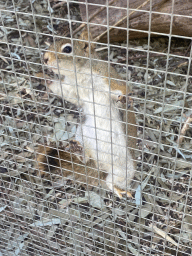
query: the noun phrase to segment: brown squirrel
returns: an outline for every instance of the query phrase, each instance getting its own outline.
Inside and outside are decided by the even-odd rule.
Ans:
[[[78,40],[64,39],[57,41],[49,47],[48,51],[44,55],[45,64],[56,73],[65,77],[61,80],[55,81],[50,84],[49,88],[52,92],[68,101],[81,107],[85,121],[77,126],[76,139],[82,146],[84,150],[84,156],[83,163],[89,164],[90,159],[92,159],[96,168],[101,172],[106,172],[105,182],[108,188],[115,193],[121,198],[123,193],[126,191],[133,178],[136,169],[133,161],[134,155],[133,150],[128,150],[127,145],[133,148],[136,148],[136,139],[137,133],[135,123],[135,117],[131,106],[127,111],[126,103],[121,99],[131,92],[124,83],[117,80],[121,78],[113,67],[108,68],[108,63],[100,60],[97,55],[93,47],[89,45],[88,41],[89,37],[87,31],[84,31]],[[71,169],[70,164],[63,160],[60,164],[66,169]],[[59,154],[61,159],[66,159],[70,158],[70,153]],[[84,173],[84,168],[75,167],[75,172],[80,173]],[[38,162],[47,162],[42,156],[38,158]],[[47,154],[53,156],[53,152],[48,149]],[[97,172],[94,174],[90,172],[92,176],[98,176]],[[79,163],[79,159],[75,158],[75,163]],[[40,169],[43,169],[43,164]],[[130,196],[130,193],[126,193]]]

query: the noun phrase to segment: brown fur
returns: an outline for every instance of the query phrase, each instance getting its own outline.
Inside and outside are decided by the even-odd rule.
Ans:
[[[135,115],[133,111],[133,107],[130,107],[130,108],[126,110],[126,103],[124,103],[122,107],[124,108],[120,111],[122,111],[123,115],[122,119],[124,123],[124,130],[127,136],[127,145],[130,151],[133,158],[133,160],[135,160],[135,152],[137,140],[137,131]],[[134,164],[136,168],[136,162],[134,161]],[[127,130],[126,127],[126,122],[127,124]]]
[[[104,187],[104,183],[106,176],[107,175],[103,172],[99,172],[94,163],[94,161],[90,160],[86,165],[81,162],[74,154],[75,153],[70,153],[63,150],[61,150],[57,151],[56,149],[45,146],[39,146],[37,156],[37,162],[36,169],[39,170],[39,175],[41,176],[48,177],[50,176],[50,172],[52,173],[56,173],[58,172],[61,176],[66,177],[69,179],[77,181],[88,185],[97,186],[100,184]]]

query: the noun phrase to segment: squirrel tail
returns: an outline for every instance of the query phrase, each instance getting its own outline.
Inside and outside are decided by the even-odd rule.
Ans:
[[[103,172],[98,170],[95,165],[94,161],[90,160],[86,165],[81,162],[74,153],[67,152],[61,149],[57,150],[57,149],[46,146],[41,145],[38,149],[37,156],[36,160],[37,160],[36,168],[39,173],[40,178],[41,177],[57,173],[63,177],[67,177],[69,179],[78,181],[78,182],[90,185],[97,186],[100,184],[102,185],[105,179],[107,174]]]
[[[46,146],[41,145],[41,146],[38,147],[37,158],[36,169],[39,170],[39,176],[44,176],[46,173],[51,172],[56,168],[59,167],[59,158],[57,150],[53,148]]]

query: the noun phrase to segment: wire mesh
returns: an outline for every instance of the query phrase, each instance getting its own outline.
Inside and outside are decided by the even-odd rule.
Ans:
[[[183,23],[190,25],[191,17],[184,3],[175,0],[162,2],[162,9],[157,9],[157,1],[82,1],[32,0],[28,1],[0,0],[0,135],[0,221],[0,255],[158,255],[192,255],[192,197],[191,193],[192,155],[191,125],[192,121],[191,51],[191,30],[183,27]],[[116,171],[119,167],[117,163],[122,163],[121,170],[126,166],[121,184],[117,183]],[[135,167],[133,178],[129,178],[132,161]],[[86,27],[88,38],[82,37],[83,23]],[[124,88],[126,97],[121,98],[120,84]],[[117,188],[126,193],[121,197],[117,195]],[[179,4],[186,10],[186,14],[179,11]],[[136,18],[140,24],[137,28],[132,21]],[[154,25],[156,19],[163,23]],[[140,22],[144,16],[146,22]],[[189,11],[192,6],[188,1]],[[61,52],[67,45],[66,52]],[[108,162],[103,161],[105,155]],[[125,24],[119,23],[122,19]],[[166,21],[168,26],[164,28]]]

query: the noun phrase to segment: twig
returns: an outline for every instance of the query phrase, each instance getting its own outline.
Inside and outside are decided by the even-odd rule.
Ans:
[[[128,57],[128,60],[133,60],[142,58],[146,58],[147,57],[147,53],[146,55],[142,55],[136,56]],[[150,54],[150,57],[166,57],[164,55],[157,53],[159,54],[153,53],[155,54]],[[126,61],[126,58],[119,60],[118,63],[122,63]]]
[[[1,55],[0,54],[0,58],[5,62],[8,64],[9,64],[9,63],[6,58],[5,58]]]
[[[191,41],[184,55],[186,56],[192,45],[192,41]]]
[[[154,225],[150,224],[149,227],[152,228],[152,232],[153,231],[165,239],[169,242],[176,246],[178,246],[178,244],[168,235],[167,234],[167,233],[162,230],[158,228]]]
[[[107,50],[109,48],[107,47],[101,47],[103,48],[99,48],[95,49],[96,52],[103,51],[103,50]]]
[[[175,65],[177,66],[173,68],[172,67],[171,72],[173,72],[178,68],[179,68],[188,64],[188,61],[183,61],[185,62],[181,61],[180,60],[179,64]]]
[[[8,96],[6,94],[2,93],[0,93],[0,100],[4,99]]]
[[[187,119],[182,128],[181,131],[179,138],[177,139],[177,143],[182,143],[184,139],[184,137],[186,133],[189,128],[189,125],[192,121],[192,113]]]
[[[59,8],[57,7],[61,7],[61,6],[66,4],[66,2],[60,2],[51,7],[54,9]]]
[[[34,149],[29,147],[30,146],[26,146],[26,150],[27,148],[28,152],[33,153],[36,151]]]
[[[89,18],[89,22],[98,14],[103,11],[106,7],[107,6],[104,6],[102,7],[91,15]],[[73,35],[74,35],[82,29],[88,24],[86,23],[82,23],[84,24],[81,24],[78,28],[74,30]],[[111,5],[117,1],[118,0],[113,0],[108,4]]]
[[[54,9],[61,6],[65,4],[67,4],[67,0],[48,0],[51,2],[60,2],[56,4],[52,7]],[[70,3],[70,0],[69,1]]]
[[[121,25],[124,21],[125,20],[127,19],[127,16],[124,17],[113,25],[114,26],[110,28],[109,31],[109,32],[114,29],[115,26]],[[140,8],[145,6],[150,0],[147,0],[142,4],[129,14],[129,18],[134,12],[135,14],[136,10],[140,9]],[[95,42],[99,41],[106,33],[107,35],[107,31],[109,30],[107,30],[105,31],[94,39]]]

